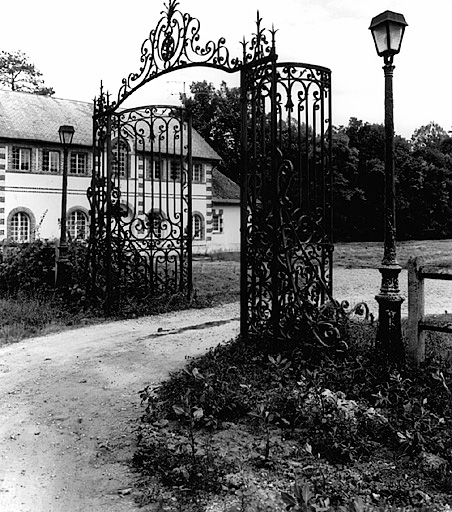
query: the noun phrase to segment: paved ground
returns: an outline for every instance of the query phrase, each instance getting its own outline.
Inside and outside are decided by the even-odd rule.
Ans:
[[[170,371],[182,366],[186,357],[198,354],[222,341],[236,337],[239,328],[237,303],[218,308],[189,311],[93,326],[29,340],[0,349],[0,512],[126,512],[137,510],[132,494],[134,476],[128,465],[133,453],[134,427],[141,413],[138,391],[148,384],[155,384],[167,377]],[[337,269],[335,273],[335,298],[348,299],[353,304],[364,299],[376,311],[374,296],[379,291],[380,279],[379,271]],[[435,282],[427,286],[426,308],[429,313],[452,311],[452,282]],[[406,272],[402,272],[400,281],[402,292],[406,294]],[[406,301],[402,309],[406,313]]]

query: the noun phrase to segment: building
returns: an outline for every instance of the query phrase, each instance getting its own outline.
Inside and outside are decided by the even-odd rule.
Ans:
[[[68,177],[67,220],[68,236],[74,238],[87,238],[89,229],[90,215],[87,193],[94,164],[93,153],[93,105],[89,103],[10,91],[0,91],[0,241],[28,242],[36,238],[58,239],[60,229],[63,156],[63,148],[60,142],[58,130],[61,125],[72,125],[76,130],[68,154]],[[239,187],[216,169],[220,157],[194,129],[192,144],[193,160],[193,198],[192,202],[193,218],[193,252],[199,254],[239,250]],[[162,169],[146,175],[145,180],[160,180],[165,168],[169,171],[173,163],[168,156],[163,155]]]

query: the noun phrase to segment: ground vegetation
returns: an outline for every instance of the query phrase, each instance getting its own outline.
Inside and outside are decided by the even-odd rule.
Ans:
[[[33,336],[88,323],[97,323],[105,320],[105,310],[101,301],[91,296],[87,288],[87,246],[85,242],[69,241],[69,261],[66,284],[61,290],[55,288],[55,269],[57,242],[39,239],[31,243],[23,244],[5,243],[0,248],[0,345]],[[229,255],[233,261],[228,262],[218,259],[213,261],[209,258],[198,258],[193,263],[193,269],[195,288],[193,296],[189,298],[184,294],[171,294],[147,298],[147,300],[130,299],[125,307],[111,312],[110,318],[119,319],[156,314],[190,308],[202,308],[239,300],[239,266],[237,255]]]
[[[155,510],[228,512],[287,511],[327,511],[446,510],[452,499],[452,469],[451,402],[452,370],[449,350],[439,341],[430,343],[428,360],[422,369],[389,366],[376,357],[372,348],[375,332],[374,324],[350,324],[348,335],[348,350],[333,354],[316,349],[305,339],[283,349],[272,342],[258,339],[244,343],[238,339],[217,348],[194,360],[158,387],[142,389],[144,412],[138,432],[139,444],[134,461],[142,475],[140,500],[143,505],[158,504]]]

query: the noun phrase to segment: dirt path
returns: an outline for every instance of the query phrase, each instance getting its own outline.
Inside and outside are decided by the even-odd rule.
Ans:
[[[148,384],[158,383],[172,370],[183,365],[186,356],[192,356],[238,334],[238,305],[227,305],[220,308],[184,312],[94,326],[29,340],[0,349],[0,512],[122,512],[136,510],[131,489],[135,477],[127,465],[133,453],[133,429],[140,412],[138,391]]]
[[[237,303],[218,308],[189,311],[88,327],[29,340],[0,349],[0,512],[127,512],[138,510],[133,500],[134,475],[128,466],[134,450],[134,426],[141,413],[138,391],[146,385],[160,382],[170,371],[182,366],[186,356],[192,356],[235,336],[239,329]],[[378,271],[367,269],[359,270],[337,269],[335,273],[335,297],[340,300],[347,299],[353,304],[365,299],[376,313],[375,295],[381,285]],[[452,283],[436,282],[426,289],[426,308],[428,313],[442,313],[446,309],[452,312]],[[406,294],[406,271],[400,278],[402,293]],[[401,311],[406,314],[406,300]]]

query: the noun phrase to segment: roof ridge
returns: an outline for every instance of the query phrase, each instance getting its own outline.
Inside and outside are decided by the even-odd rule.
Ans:
[[[7,89],[0,88],[0,93],[5,93],[17,95],[26,95],[29,97],[34,97],[42,99],[58,100],[76,103],[81,103],[87,105],[91,105],[94,103],[89,101],[80,100],[65,98],[57,96],[42,95],[31,92],[25,91],[15,91]]]

